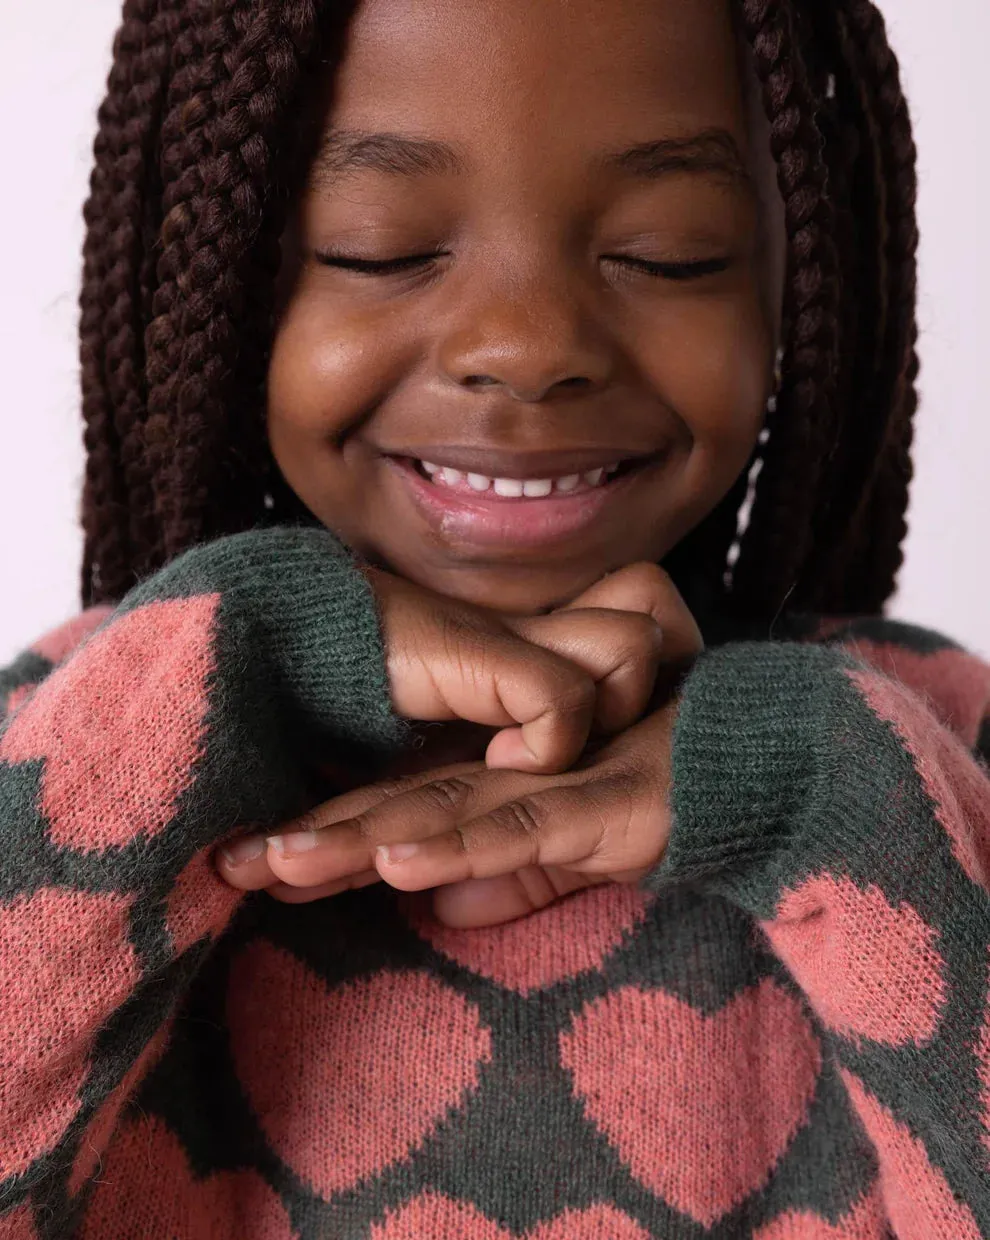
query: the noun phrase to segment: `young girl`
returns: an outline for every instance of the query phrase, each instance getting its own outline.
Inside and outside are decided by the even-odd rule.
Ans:
[[[881,17],[867,0],[359,0],[127,0],[96,146],[82,304],[87,610],[2,673],[0,749],[0,1237],[20,1238],[614,1240],[975,1240],[990,1233],[990,784],[986,769],[990,669],[938,636],[880,619],[901,557],[915,387],[914,145]]]

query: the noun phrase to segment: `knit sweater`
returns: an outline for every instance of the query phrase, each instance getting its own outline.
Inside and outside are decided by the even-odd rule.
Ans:
[[[231,890],[213,869],[214,846],[238,827],[272,828],[331,792],[312,777],[322,761],[359,759],[383,774],[410,743],[410,727],[392,712],[376,601],[354,557],[326,530],[269,529],[216,541],[187,552],[111,608],[94,610],[43,639],[0,676],[0,1238],[162,1240],[751,1240],[978,1240],[990,1231],[990,777],[978,750],[987,748],[990,668],[934,634],[885,621],[797,623],[762,640],[727,640],[707,650],[685,682],[673,746],[671,843],[657,868],[638,884],[593,886],[501,927],[456,931],[433,920],[430,893],[401,894],[383,883],[298,906]]]

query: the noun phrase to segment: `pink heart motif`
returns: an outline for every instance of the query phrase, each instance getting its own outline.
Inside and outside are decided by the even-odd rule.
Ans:
[[[214,669],[212,634],[218,596],[207,595],[152,603],[125,615],[91,639],[59,672],[35,691],[0,740],[0,759],[14,763],[45,758],[39,798],[54,844],[85,852],[125,846],[142,836],[151,840],[170,824],[179,797],[189,785],[206,730],[209,678]],[[133,779],[134,753],[142,754],[142,779]]]
[[[874,1187],[844,1216],[834,1224],[808,1211],[790,1211],[767,1224],[754,1234],[753,1240],[888,1240],[890,1233],[879,1194]]]
[[[499,985],[525,995],[601,966],[608,955],[643,921],[654,898],[631,884],[610,883],[587,888],[569,895],[528,916],[480,931],[449,928],[432,917],[429,891],[399,900],[412,927],[440,952],[465,967]]]
[[[979,1240],[987,1234],[979,1226],[969,1206],[957,1198],[941,1169],[932,1164],[924,1144],[879,1101],[854,1074],[840,1067],[840,1075],[855,1109],[878,1156],[880,1189],[893,1232],[901,1240]]]
[[[389,970],[330,988],[302,962],[282,949],[258,940],[238,956],[231,971],[228,1004],[232,1054],[244,1090],[275,1153],[325,1200],[412,1154],[452,1109],[464,1105],[478,1085],[480,1068],[492,1058],[491,1035],[472,1004],[441,980],[415,970]]]
[[[767,978],[708,1015],[668,992],[625,987],[587,1004],[560,1038],[561,1063],[572,1073],[575,1091],[587,1115],[609,1141],[639,1181],[673,1207],[708,1227],[762,1186],[806,1119],[821,1066],[821,1050],[798,1000]]]
[[[33,1210],[30,1204],[25,1203],[0,1218],[0,1237],[4,1240],[38,1240],[38,1234],[33,1221]]]
[[[220,1172],[201,1180],[195,1180],[178,1137],[157,1117],[140,1116],[130,1121],[116,1134],[85,1213],[78,1240],[101,1240],[159,1236],[189,1240],[240,1240],[249,1233],[253,1240],[294,1240],[296,1235],[279,1197],[255,1171]]]
[[[407,1203],[371,1229],[370,1240],[468,1240],[514,1240],[513,1234],[489,1219],[468,1202],[459,1202],[435,1193],[427,1192]],[[569,1210],[525,1233],[524,1240],[649,1240],[649,1233],[623,1213],[608,1205],[598,1204],[584,1210]]]

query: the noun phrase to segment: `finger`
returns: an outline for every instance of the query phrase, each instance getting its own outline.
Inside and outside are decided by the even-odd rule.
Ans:
[[[573,891],[612,881],[608,876],[578,874],[558,867],[527,867],[522,870],[491,878],[471,879],[438,887],[434,894],[432,904],[434,917],[445,926],[462,929],[489,927],[535,913]]]
[[[231,886],[244,891],[258,890],[270,886],[275,880],[268,864],[266,839],[261,835],[244,835],[227,842],[216,849],[214,860],[217,872]]]
[[[488,635],[462,668],[464,673],[451,693],[460,717],[494,727],[514,721],[520,726],[503,728],[491,741],[485,754],[489,766],[551,774],[566,771],[582,752],[592,728],[597,702],[595,682],[580,665],[537,644],[522,644],[513,636]]]
[[[509,730],[495,738],[501,763],[522,770],[538,770],[550,773],[566,770],[583,750],[593,721],[596,701],[595,683],[579,666],[549,650],[521,640],[499,620],[488,621],[446,610],[437,617],[435,637],[407,641],[389,654],[389,673],[395,709],[401,716],[425,721],[458,719]]]
[[[277,882],[267,889],[267,894],[281,903],[292,904],[306,903],[340,894],[347,890],[356,890],[383,881],[375,869],[341,880],[327,883],[311,888],[301,888]]]
[[[261,841],[266,852],[262,871],[268,880],[256,884],[264,887],[279,879],[294,886],[316,885],[338,881],[372,867],[374,849],[355,827],[372,811],[388,802],[395,801],[435,779],[476,777],[486,771],[484,762],[452,763],[429,772],[421,772],[398,779],[387,779],[346,792],[313,808]],[[228,882],[243,887],[240,876],[223,872]],[[352,829],[331,832],[330,828],[348,824]]]
[[[543,786],[550,777],[509,771],[492,772],[475,762],[429,772],[401,781],[355,791],[315,809],[282,832],[269,838],[268,866],[277,879],[293,886],[315,886],[375,867],[378,845],[410,842],[443,833],[517,795]]]
[[[380,874],[391,885],[403,890],[413,890],[510,873],[528,866],[572,866],[585,873],[607,873],[612,868],[627,870],[652,863],[644,855],[638,858],[636,850],[645,841],[624,827],[621,818],[630,800],[629,788],[621,789],[622,777],[602,776],[581,785],[560,785],[504,801],[493,809],[442,834],[433,833],[414,842],[379,845],[375,862]],[[628,835],[630,847],[622,849],[622,836]]]
[[[644,612],[652,616],[663,630],[663,659],[665,663],[693,660],[704,648],[703,637],[695,620],[670,576],[659,565],[649,562],[635,562],[603,577],[578,596],[558,610],[563,612],[592,607]]]
[[[507,622],[518,635],[567,659],[587,672],[596,686],[596,700],[593,718],[593,726],[599,733],[610,734],[624,730],[641,716],[651,696],[662,657],[664,642],[663,631],[653,616],[641,611],[620,611],[605,607],[572,609],[543,616],[510,618]],[[503,765],[489,760],[489,766]]]

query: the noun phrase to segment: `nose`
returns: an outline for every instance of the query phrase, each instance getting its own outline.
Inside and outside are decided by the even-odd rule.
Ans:
[[[506,271],[472,274],[463,281],[456,305],[452,307],[439,352],[439,363],[446,380],[467,388],[501,387],[516,400],[529,403],[544,400],[557,388],[593,391],[606,385],[614,369],[614,345],[601,325],[589,312],[579,289],[561,271],[549,272],[548,263],[537,261],[525,275]]]

